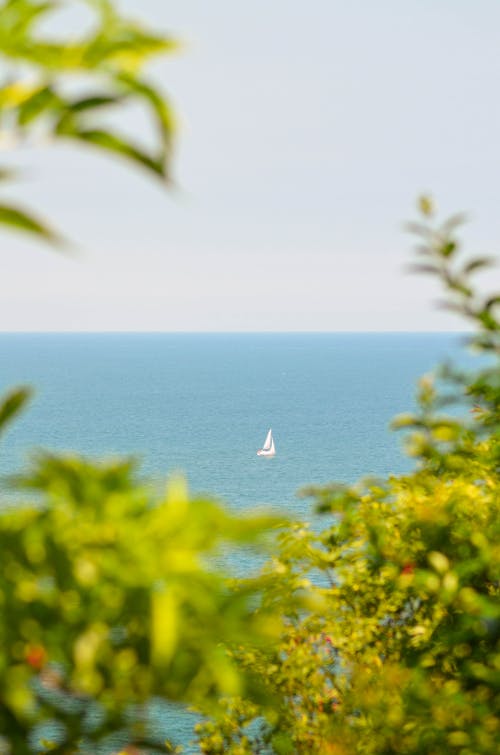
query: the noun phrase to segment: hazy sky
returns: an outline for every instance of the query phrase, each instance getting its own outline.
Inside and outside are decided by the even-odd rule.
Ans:
[[[410,258],[411,241],[402,231],[403,221],[412,217],[415,196],[431,190],[444,212],[470,210],[471,222],[465,233],[471,251],[497,253],[500,242],[500,2],[494,0],[238,0],[129,0],[121,6],[185,41],[182,53],[155,67],[154,73],[175,104],[180,120],[175,172],[181,190],[170,195],[142,173],[88,151],[65,146],[24,151],[6,159],[28,166],[26,176],[10,193],[37,208],[80,244],[78,258],[65,258],[41,246],[3,233],[0,237],[0,330],[443,330],[463,327],[460,321],[431,307],[435,286],[403,271]],[[133,113],[122,125],[129,130],[144,129]],[[489,285],[500,283],[497,270]]]

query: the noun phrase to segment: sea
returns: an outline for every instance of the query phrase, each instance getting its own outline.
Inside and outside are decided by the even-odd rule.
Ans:
[[[294,519],[316,521],[311,500],[299,494],[305,487],[337,481],[350,483],[367,476],[385,476],[410,470],[414,462],[402,452],[402,436],[388,429],[393,416],[414,408],[417,379],[440,363],[461,358],[464,336],[450,333],[214,334],[0,334],[0,393],[18,385],[31,385],[35,391],[31,404],[0,439],[0,476],[20,470],[38,448],[76,452],[92,458],[135,456],[143,473],[160,486],[172,475],[183,473],[193,493],[209,493],[237,512],[264,506],[286,513]],[[191,737],[191,720],[174,708],[158,716],[158,728],[168,723],[168,733],[185,746]],[[256,452],[271,427],[277,452],[274,458],[257,457]]]
[[[417,379],[440,363],[460,355],[464,338],[458,334],[400,333],[255,334],[50,334],[0,334],[0,393],[18,385],[31,385],[35,392],[29,406],[11,426],[0,444],[0,473],[16,471],[39,448],[77,452],[93,458],[135,455],[142,471],[159,482],[181,471],[194,492],[208,492],[240,511],[265,503],[305,517],[309,504],[296,494],[305,486],[333,481],[352,482],[363,476],[404,472],[412,465],[402,452],[402,436],[388,430],[392,417],[413,408]],[[277,453],[273,459],[256,457],[270,427],[273,431]]]

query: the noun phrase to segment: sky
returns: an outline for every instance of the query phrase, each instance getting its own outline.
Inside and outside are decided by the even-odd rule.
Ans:
[[[39,145],[0,155],[0,161],[25,168],[21,180],[9,189],[10,196],[40,212],[76,243],[73,255],[61,255],[42,245],[1,231],[0,240],[0,331],[438,331],[463,329],[463,322],[433,306],[440,293],[433,282],[408,273],[413,240],[404,232],[404,222],[415,217],[415,198],[423,192],[434,195],[442,217],[459,210],[468,211],[470,220],[462,235],[471,254],[497,254],[500,240],[500,4],[495,0],[251,0],[123,0],[121,8],[184,42],[179,53],[152,67],[151,74],[175,106],[179,123],[174,167],[177,189],[169,192],[141,172],[84,148]],[[123,129],[144,139],[144,123],[133,112],[123,116]],[[498,268],[481,284],[498,290],[500,283]]]

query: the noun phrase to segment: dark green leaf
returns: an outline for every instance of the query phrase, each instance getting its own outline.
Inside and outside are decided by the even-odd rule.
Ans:
[[[118,80],[125,86],[126,90],[142,97],[152,107],[158,122],[164,148],[168,149],[174,129],[174,121],[171,109],[162,95],[153,87],[145,82],[123,73]]]
[[[490,310],[491,308],[495,306],[500,305],[500,295],[496,295],[492,297],[491,297],[486,301],[484,306],[486,310]]]
[[[61,99],[55,94],[51,88],[47,86],[37,90],[26,100],[19,106],[18,113],[18,121],[21,126],[29,125],[33,121],[39,116],[53,109],[61,106]]]
[[[73,130],[65,130],[65,134],[69,137],[92,145],[108,152],[114,153],[133,161],[162,178],[166,178],[166,166],[163,158],[150,155],[113,133],[102,130],[80,129],[74,125]]]
[[[31,396],[31,390],[26,387],[22,387],[13,390],[4,398],[0,402],[0,433],[2,432],[7,424],[22,408]]]
[[[77,113],[104,107],[116,104],[123,100],[123,98],[119,96],[105,95],[93,95],[73,101],[67,106],[72,113]]]
[[[444,257],[448,257],[452,256],[457,249],[457,245],[455,241],[448,240],[441,245],[438,250],[440,254]]]
[[[485,309],[478,314],[478,318],[484,328],[488,330],[494,331],[499,329],[498,324],[494,316],[491,314],[490,309]]]

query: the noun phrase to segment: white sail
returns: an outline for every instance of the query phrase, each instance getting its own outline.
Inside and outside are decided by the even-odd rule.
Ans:
[[[262,450],[267,451],[269,451],[273,442],[272,434],[272,430],[270,429],[267,434]]]
[[[276,452],[275,449],[274,440],[272,434],[272,430],[270,429],[267,434],[263,447],[257,451],[257,455],[262,456],[274,456]]]

